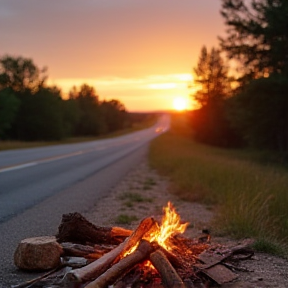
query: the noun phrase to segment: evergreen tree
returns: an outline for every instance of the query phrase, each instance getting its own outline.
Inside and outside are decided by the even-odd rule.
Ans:
[[[192,113],[191,123],[196,140],[206,143],[221,146],[228,146],[235,145],[235,137],[233,131],[232,131],[226,118],[226,105],[225,101],[231,93],[230,82],[228,75],[228,70],[222,58],[218,49],[212,48],[209,53],[204,45],[201,50],[199,59],[197,65],[194,69],[195,75],[194,81],[199,85],[199,89],[193,96],[196,101],[200,104],[200,108]]]
[[[200,86],[198,91],[195,93],[194,98],[202,107],[207,105],[213,102],[218,102],[224,99],[229,95],[230,91],[230,81],[228,77],[228,68],[226,67],[218,49],[214,48],[211,49],[210,54],[207,50],[206,46],[203,46],[200,53],[199,59],[197,65],[194,69],[195,77],[194,81]]]
[[[219,38],[221,47],[226,51],[229,58],[236,59],[240,62],[240,68],[242,72],[242,81],[246,82],[246,80],[263,77],[267,77],[272,74],[288,74],[288,0],[253,0],[249,1],[241,0],[222,0],[222,6],[221,13],[225,20],[227,27],[227,37]]]

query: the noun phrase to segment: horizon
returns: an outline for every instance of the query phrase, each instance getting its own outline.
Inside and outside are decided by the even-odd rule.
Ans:
[[[7,54],[31,58],[39,68],[48,67],[48,85],[55,85],[61,89],[64,95],[74,86],[79,86],[84,83],[93,86],[101,99],[117,99],[125,106],[128,111],[143,110],[162,110],[173,109],[173,101],[178,97],[185,98],[189,106],[191,90],[187,87],[191,84],[189,79],[196,64],[203,44],[208,47],[217,46],[217,37],[224,32],[224,24],[219,11],[221,4],[217,1],[205,0],[196,3],[189,0],[179,2],[162,0],[154,1],[111,0],[107,3],[99,0],[93,1],[87,0],[79,2],[74,0],[53,3],[42,0],[26,0],[25,3],[15,0],[0,0],[1,9],[0,14],[0,31],[3,39],[0,52],[0,57]]]

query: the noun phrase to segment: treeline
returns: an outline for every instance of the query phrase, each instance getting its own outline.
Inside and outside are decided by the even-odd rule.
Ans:
[[[20,57],[3,56],[0,60],[0,139],[9,139],[30,141],[41,140],[59,140],[67,137],[90,136],[96,136],[106,134],[132,126],[134,122],[143,121],[147,115],[132,115],[127,112],[123,104],[119,100],[100,101],[98,95],[93,87],[84,84],[80,87],[73,87],[69,93],[68,99],[63,99],[60,89],[56,87],[50,87],[45,84],[47,78],[46,69],[40,69],[35,65],[31,59]]]
[[[222,0],[221,12],[227,28],[226,37],[219,38],[220,47],[209,50],[204,45],[201,51],[197,65],[194,69],[196,87],[193,88],[197,90],[192,96],[199,103],[199,108],[191,113],[191,124],[193,128],[195,139],[204,143],[226,147],[246,146],[277,151],[287,154],[288,150],[288,21],[288,0],[253,0],[249,1],[241,0]],[[233,73],[229,65],[238,68]]]

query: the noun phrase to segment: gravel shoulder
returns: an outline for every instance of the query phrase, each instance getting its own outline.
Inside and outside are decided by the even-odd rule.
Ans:
[[[92,209],[83,215],[93,223],[100,226],[119,226],[125,228],[133,229],[138,225],[140,220],[148,216],[154,216],[157,220],[161,219],[163,207],[167,205],[168,201],[172,202],[177,211],[181,216],[182,220],[190,223],[185,233],[185,236],[191,238],[199,236],[204,228],[210,228],[210,223],[214,216],[214,212],[207,207],[198,203],[185,202],[169,192],[171,188],[171,186],[168,180],[160,176],[153,170],[149,168],[147,161],[145,161],[132,171],[100,201]],[[255,253],[252,260],[241,261],[241,267],[246,269],[250,272],[236,272],[239,276],[233,283],[229,283],[221,286],[227,288],[261,288],[276,287],[283,288],[288,287],[288,260],[263,253]],[[211,244],[220,244],[228,247],[237,245],[239,242],[224,238],[214,238],[212,233]]]

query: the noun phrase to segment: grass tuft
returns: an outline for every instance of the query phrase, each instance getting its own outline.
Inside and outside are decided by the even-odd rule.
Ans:
[[[130,224],[134,221],[137,221],[138,219],[137,217],[133,215],[121,214],[120,215],[119,214],[115,220],[115,223],[120,224]]]
[[[251,247],[257,251],[271,254],[279,256],[283,256],[284,253],[285,255],[285,250],[281,244],[277,243],[276,243],[272,240],[263,239],[259,238]]]
[[[136,202],[152,202],[153,200],[152,198],[144,197],[141,194],[133,192],[125,192],[121,194],[119,198],[121,199],[119,200],[126,200],[126,206],[132,205],[131,203]],[[133,206],[129,206],[131,207]]]

